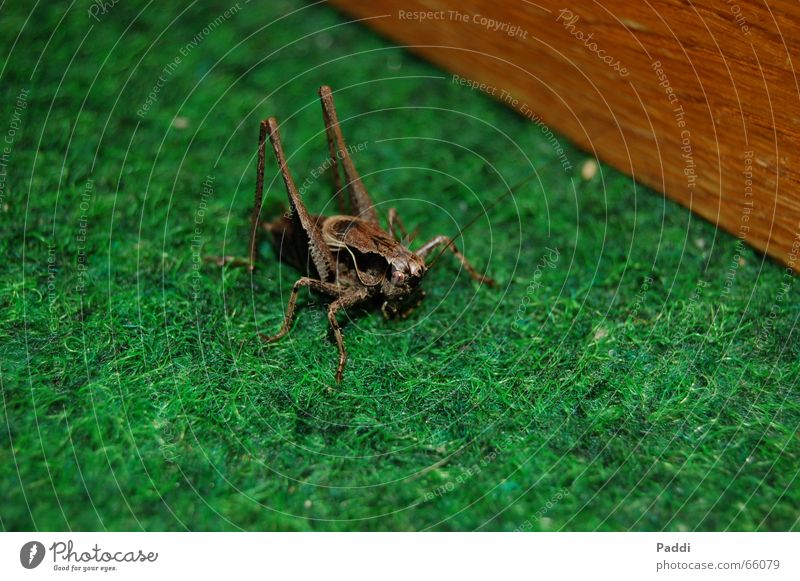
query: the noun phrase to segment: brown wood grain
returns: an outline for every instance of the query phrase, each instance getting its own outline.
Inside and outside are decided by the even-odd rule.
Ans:
[[[680,203],[794,269],[800,271],[800,171],[796,156],[800,142],[800,89],[794,67],[800,66],[800,3],[788,0],[766,2],[697,1],[690,3],[675,0],[632,2],[613,0],[567,4],[550,1],[426,0],[331,0],[352,17],[382,16],[368,21],[378,31],[446,69],[496,88],[494,98],[504,90],[518,100],[514,107],[539,115],[548,125],[603,160]],[[422,20],[412,13],[425,11],[439,16]],[[491,19],[501,24],[486,24],[481,18]]]

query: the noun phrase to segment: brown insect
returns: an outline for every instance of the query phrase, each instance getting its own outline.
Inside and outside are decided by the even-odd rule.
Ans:
[[[429,268],[425,261],[436,248],[450,249],[473,279],[489,285],[495,284],[492,279],[477,272],[446,235],[438,235],[413,252],[408,246],[414,238],[408,235],[395,209],[388,211],[388,231],[381,227],[375,207],[354,166],[340,128],[331,90],[327,85],[319,89],[329,151],[329,164],[333,172],[334,195],[338,204],[340,215],[326,216],[309,214],[287,166],[275,116],[261,122],[259,141],[255,200],[251,221],[249,260],[239,260],[229,257],[214,259],[220,264],[235,263],[254,268],[259,233],[262,229],[271,234],[272,242],[281,260],[305,273],[292,287],[282,327],[275,335],[261,337],[268,342],[278,341],[288,333],[294,317],[298,292],[304,286],[333,298],[328,308],[328,319],[340,354],[335,376],[337,383],[341,382],[347,354],[337,314],[342,309],[369,302],[379,305],[385,318],[406,317],[425,296],[420,284]],[[272,222],[260,222],[263,194],[266,137],[270,140],[288,195],[290,211]],[[346,181],[343,187],[341,171]]]

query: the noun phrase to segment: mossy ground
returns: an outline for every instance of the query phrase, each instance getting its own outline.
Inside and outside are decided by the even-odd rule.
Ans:
[[[562,142],[572,168],[565,170],[542,132],[518,115],[322,5],[285,1],[245,5],[204,33],[234,3],[213,1],[169,10],[120,2],[93,20],[89,3],[61,4],[10,2],[2,7],[2,127],[5,137],[21,90],[29,91],[10,155],[0,217],[0,370],[3,428],[0,432],[0,517],[3,529],[214,530],[515,530],[778,530],[798,528],[798,284],[780,267],[694,215],[605,166],[588,182],[579,173],[587,155]],[[382,212],[392,203],[423,238],[452,233],[478,215],[461,243],[468,257],[502,283],[497,290],[476,285],[445,256],[424,281],[429,297],[408,321],[387,323],[379,313],[352,309],[344,331],[351,355],[342,386],[332,384],[336,350],[329,339],[322,298],[304,294],[293,333],[277,345],[264,345],[257,334],[278,329],[294,273],[279,265],[265,243],[256,273],[195,264],[199,254],[245,254],[259,119],[279,115],[290,163],[299,183],[326,160],[316,87],[331,83],[350,144],[364,144],[355,159]],[[305,194],[312,211],[323,211],[330,194],[325,180],[310,180]],[[536,168],[538,176],[484,216],[481,209]],[[278,212],[284,196],[279,183],[270,183],[266,214]],[[268,182],[277,175],[270,159]]]

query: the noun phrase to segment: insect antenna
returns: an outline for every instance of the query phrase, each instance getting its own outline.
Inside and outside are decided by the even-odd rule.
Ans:
[[[452,237],[448,243],[444,245],[431,263],[426,267],[429,269],[433,267],[445,251],[449,249],[462,236],[466,230],[475,224],[481,216],[488,214],[494,208],[511,195],[519,188],[530,181],[539,174],[539,172],[560,160],[560,158],[554,158],[554,159],[536,168],[528,175],[511,186],[508,187],[506,191],[498,196],[482,213],[478,214],[463,226],[454,237]]]

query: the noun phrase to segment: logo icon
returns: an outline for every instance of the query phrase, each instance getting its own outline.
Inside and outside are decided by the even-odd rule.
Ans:
[[[23,567],[27,569],[33,569],[40,565],[44,558],[45,554],[45,548],[43,544],[37,541],[30,541],[23,545],[20,551],[20,561]]]

